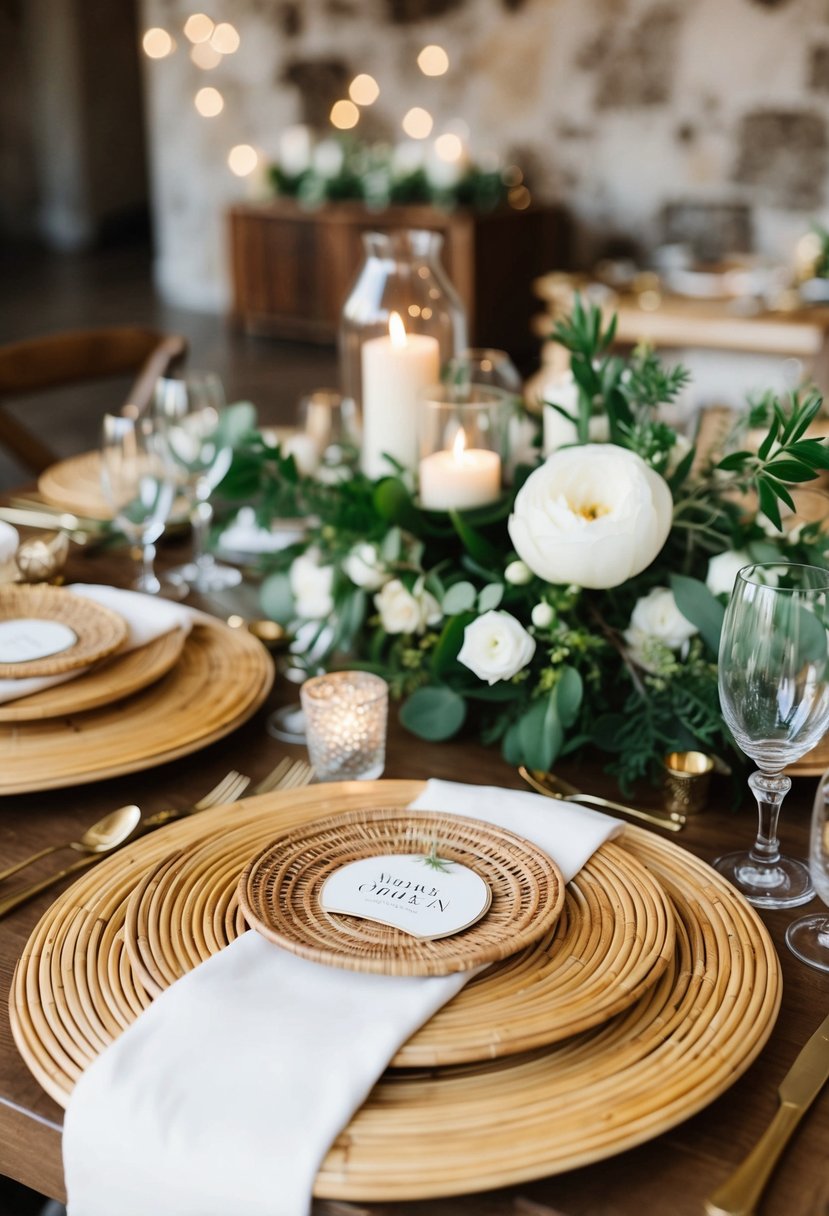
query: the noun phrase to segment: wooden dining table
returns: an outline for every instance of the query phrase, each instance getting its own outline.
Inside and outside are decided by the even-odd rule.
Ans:
[[[749,1070],[705,1110],[640,1147],[570,1172],[494,1192],[408,1203],[349,1203],[317,1201],[314,1216],[560,1216],[693,1216],[757,1140],[777,1108],[777,1087],[800,1049],[829,1011],[829,976],[797,962],[784,945],[785,928],[800,911],[761,913],[781,960],[784,986],[781,1011],[770,1040]],[[266,732],[267,714],[297,697],[297,688],[279,674],[267,703],[241,728],[191,756],[120,778],[56,790],[0,798],[0,866],[4,867],[47,845],[76,838],[107,810],[136,802],[147,815],[170,806],[187,807],[234,767],[259,781],[283,755],[305,756],[304,748],[280,743]],[[63,1111],[40,1087],[17,1052],[10,1030],[8,1000],[14,966],[37,922],[66,882],[0,920],[0,1172],[52,1198],[65,1198],[60,1146]],[[827,1216],[829,1212],[829,1085],[807,1115],[771,1180],[759,1210],[765,1216]],[[522,789],[522,779],[501,758],[497,748],[483,748],[471,735],[435,745],[407,735],[392,709],[385,777],[447,779]],[[676,842],[705,860],[751,841],[756,816],[747,799],[736,809],[730,780],[716,776],[707,809],[691,818]],[[805,857],[815,779],[798,778],[782,812],[782,840],[786,850]],[[89,555],[73,550],[66,580],[124,584],[131,570],[128,554]],[[561,773],[593,792],[619,796],[615,784],[602,770],[601,756],[561,766]],[[193,597],[192,603],[222,616],[236,608],[250,613],[256,602],[251,586],[218,599]],[[75,855],[58,854],[33,865],[26,878],[42,878]],[[635,791],[639,805],[659,807],[661,791],[648,787]],[[0,726],[0,764],[4,740],[14,728]],[[161,559],[171,563],[182,556],[173,547]]]

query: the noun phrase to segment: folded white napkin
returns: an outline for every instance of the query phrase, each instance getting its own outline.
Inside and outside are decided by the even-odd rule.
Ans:
[[[64,1124],[63,1153],[70,1216],[260,1216],[307,1216],[315,1175],[331,1143],[362,1103],[400,1045],[461,989],[471,973],[442,977],[394,977],[350,972],[301,960],[250,931],[166,990],[82,1075],[71,1097]],[[600,844],[623,829],[619,821],[583,808],[547,804],[539,795],[432,780],[411,808],[465,814],[503,825],[541,846],[571,878]]]
[[[119,652],[123,653],[141,647],[176,628],[180,628],[189,634],[195,616],[191,609],[159,597],[98,584],[73,584],[66,589],[111,609],[124,619],[128,627],[127,637]],[[0,679],[0,703],[9,702],[66,682],[86,673],[90,667],[81,667],[55,676]]]

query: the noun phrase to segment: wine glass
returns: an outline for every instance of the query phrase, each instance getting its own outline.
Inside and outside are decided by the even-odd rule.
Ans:
[[[170,572],[170,576],[203,592],[217,591],[238,585],[243,576],[237,568],[218,563],[207,550],[206,543],[213,512],[209,497],[230,468],[232,448],[223,435],[220,423],[225,400],[220,378],[213,373],[191,372],[179,379],[159,378],[155,391],[155,415],[163,424],[172,457],[179,471],[179,487],[190,503],[190,520],[193,538],[193,557],[191,562]]]
[[[155,543],[161,535],[171,510],[176,490],[176,474],[163,435],[152,418],[106,414],[103,418],[101,480],[103,493],[112,510],[115,524],[133,544],[142,547],[142,561],[140,573],[131,585],[134,590],[180,599],[187,591],[186,585],[159,578],[154,569]]]
[[[808,752],[829,728],[829,653],[826,624],[829,605],[829,570],[790,563],[758,564],[744,567],[737,576],[723,624],[719,655],[719,693],[724,719],[741,749],[755,761],[759,768],[748,780],[757,801],[759,820],[757,837],[750,851],[728,854],[713,863],[756,907],[792,908],[808,901],[814,894],[806,864],[780,854],[776,830],[781,804],[792,783],[782,770]]]
[[[816,793],[811,823],[810,854],[810,872],[816,891],[823,903],[829,906],[829,770],[820,779]],[[788,947],[800,960],[815,968],[829,972],[829,914],[821,912],[802,917],[788,926],[785,937]]]

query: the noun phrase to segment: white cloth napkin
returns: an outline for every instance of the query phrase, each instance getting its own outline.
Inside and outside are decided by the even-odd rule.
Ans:
[[[331,1143],[357,1110],[400,1045],[461,989],[471,973],[433,978],[380,976],[349,972],[301,960],[250,931],[167,989],[82,1075],[71,1097],[64,1124],[63,1153],[70,1216],[274,1216],[307,1216],[315,1175]],[[623,824],[599,813],[558,803],[553,810],[539,795],[432,780],[411,808],[465,814],[503,825],[541,846],[571,878],[599,845],[620,832]]]
[[[110,609],[126,620],[128,628],[127,638],[118,653],[123,653],[141,647],[176,628],[180,628],[189,633],[195,616],[191,609],[159,597],[98,584],[73,584],[66,589]],[[82,675],[90,669],[86,666],[53,676],[18,679],[0,679],[0,703],[9,702],[66,682]]]

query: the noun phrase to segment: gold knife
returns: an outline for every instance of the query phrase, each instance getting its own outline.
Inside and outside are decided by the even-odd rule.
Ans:
[[[793,1132],[829,1077],[829,1015],[800,1052],[778,1089],[780,1106],[772,1121],[753,1149],[730,1177],[705,1203],[707,1216],[751,1216],[766,1184]]]

